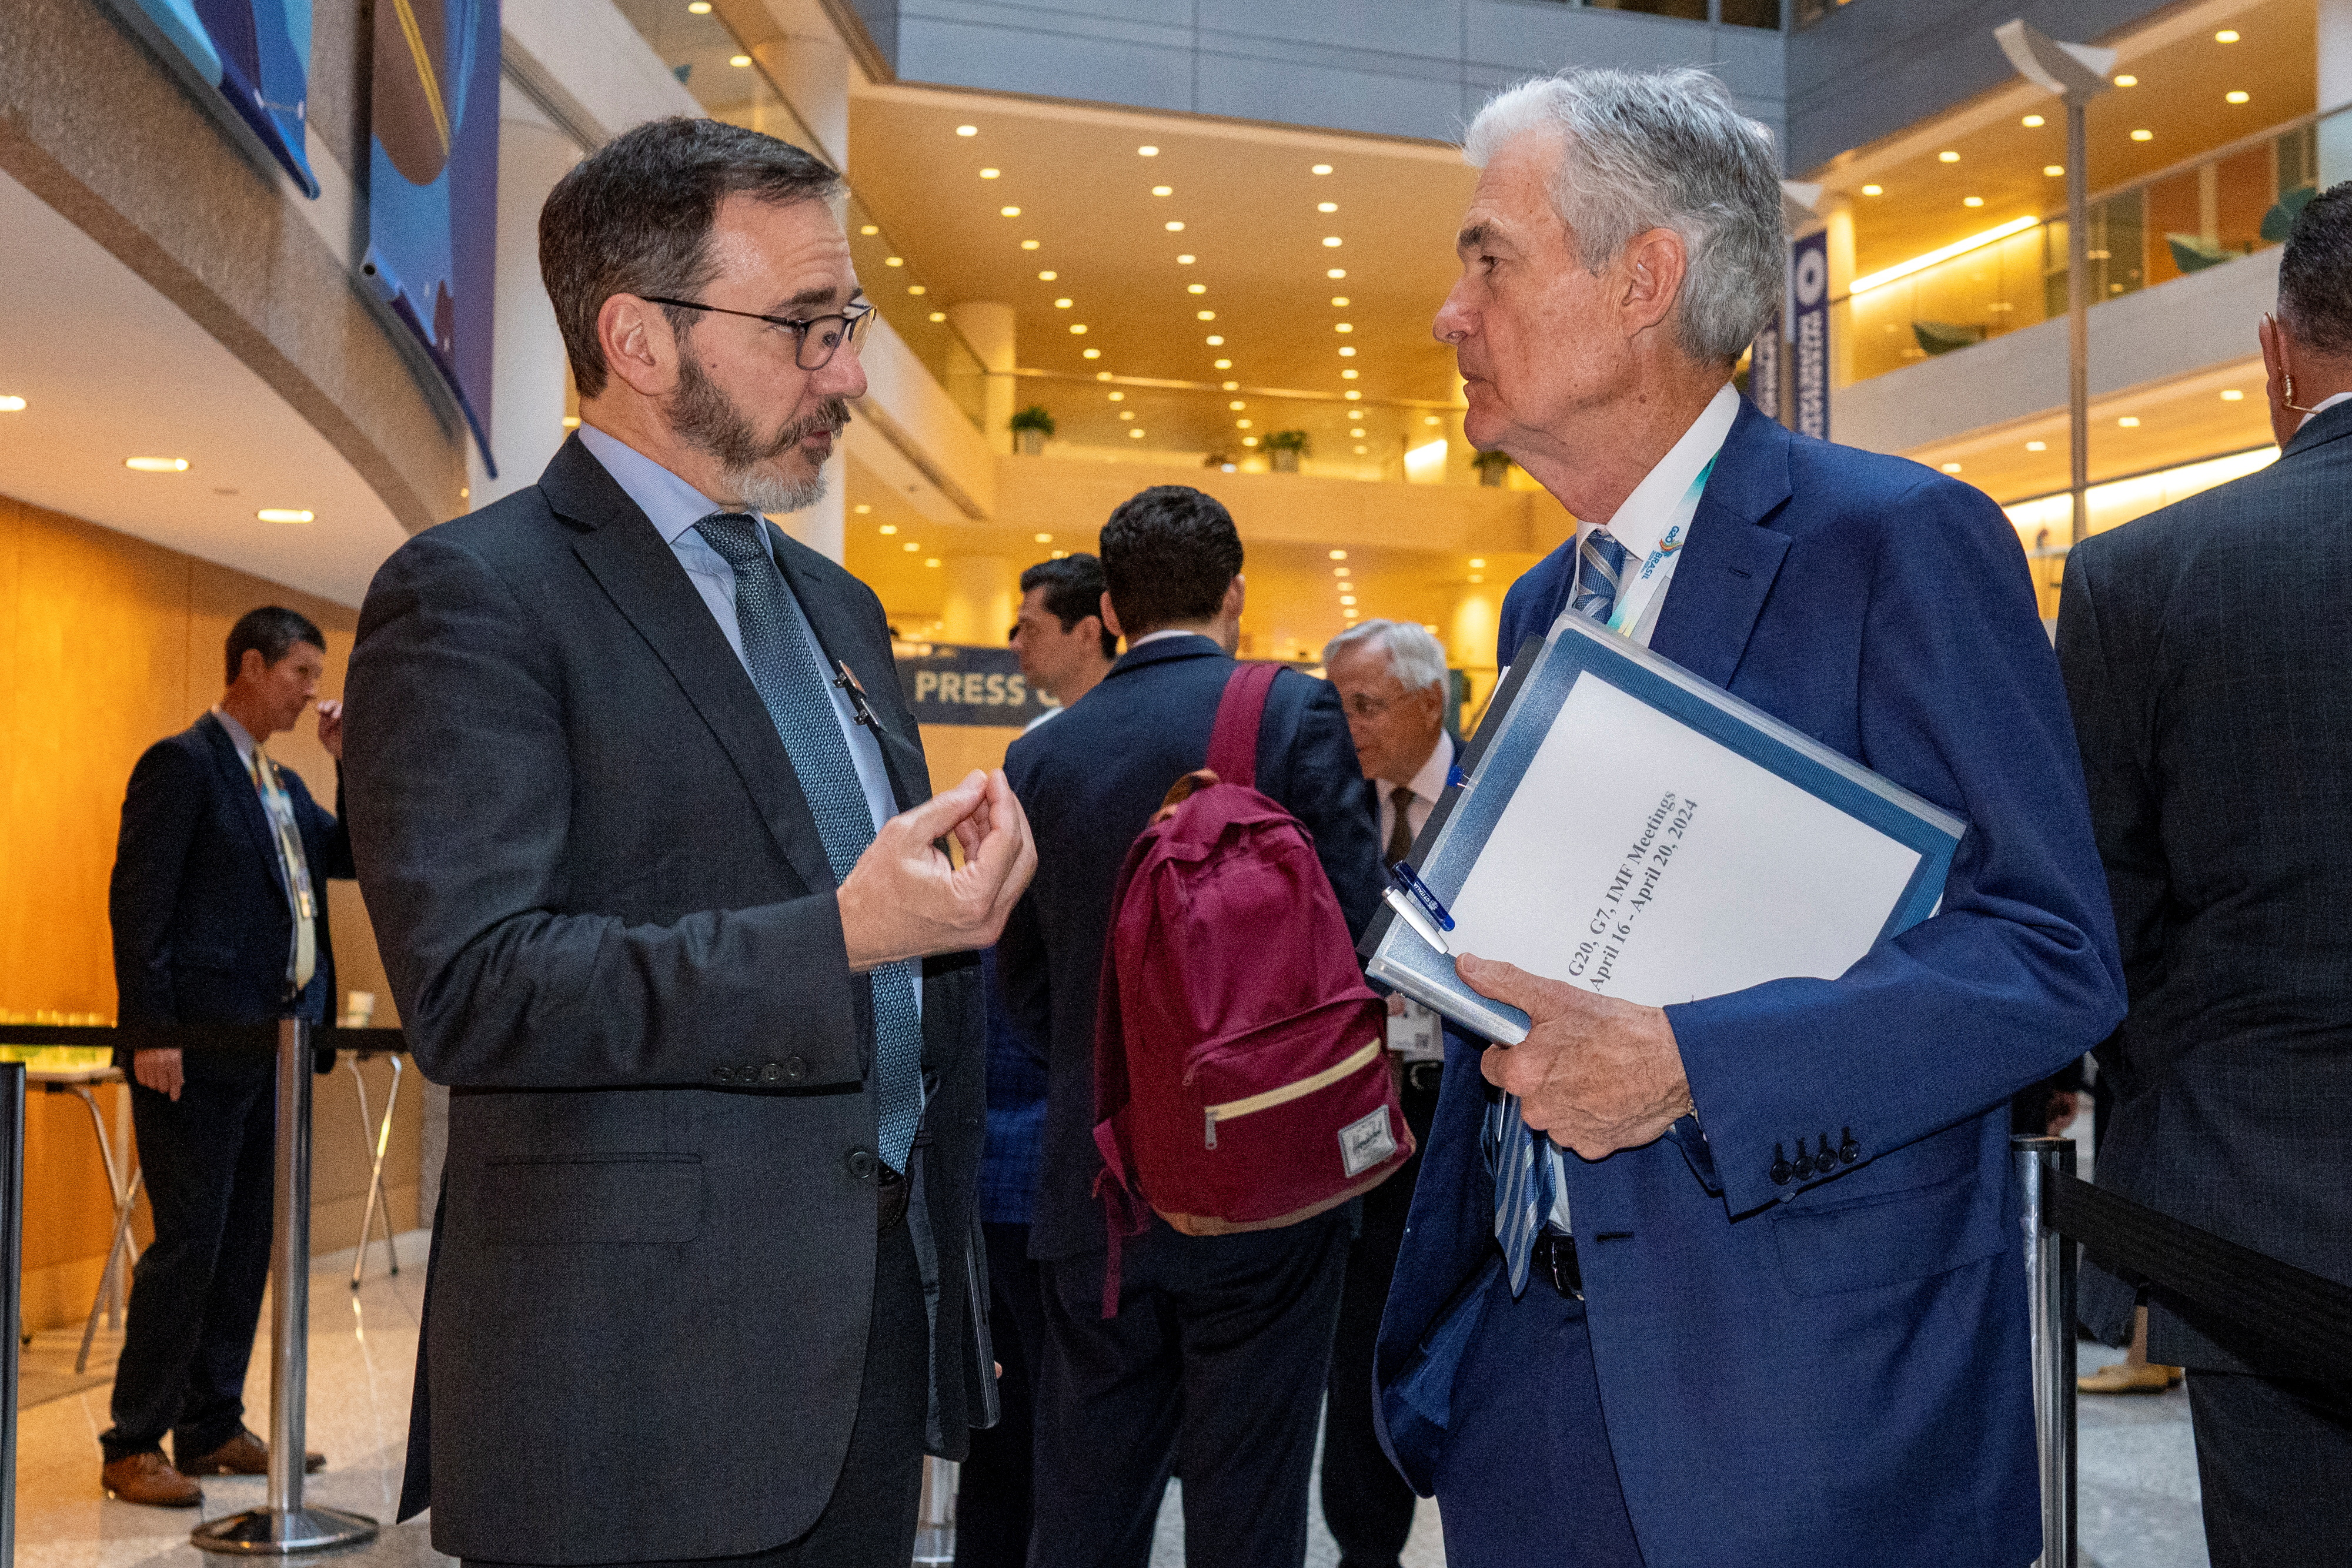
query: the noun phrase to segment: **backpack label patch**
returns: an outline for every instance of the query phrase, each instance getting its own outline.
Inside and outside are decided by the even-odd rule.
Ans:
[[[1338,1135],[1346,1175],[1349,1179],[1392,1158],[1399,1148],[1389,1121],[1388,1108],[1384,1105],[1340,1129]]]

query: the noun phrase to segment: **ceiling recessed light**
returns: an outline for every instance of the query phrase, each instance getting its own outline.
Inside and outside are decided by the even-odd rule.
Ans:
[[[2145,128],[2133,130],[2130,134],[2131,141],[2144,142],[2153,140],[2153,131]]]
[[[2047,177],[2062,177],[2065,172],[2063,165],[2058,164],[2049,164],[2042,167],[2042,172]]]
[[[1339,349],[1339,352],[1341,357],[1355,357],[1356,350],[1351,346],[1346,346]]]
[[[2117,423],[2118,426],[2124,428],[2137,428],[2141,422],[2137,416],[2123,416],[2118,418]]]
[[[1939,162],[1946,163],[1956,163],[1960,161],[1960,155],[1957,151],[1946,150],[1937,154]]]
[[[1345,334],[1352,331],[1352,324],[1346,322],[1334,323],[1334,332]]]
[[[1021,209],[1017,206],[1004,206],[1000,209],[1001,215],[1007,217],[1015,217],[1021,214]]]
[[[1114,379],[1110,371],[1103,371],[1097,373],[1097,381],[1105,382]],[[1098,356],[1100,350],[1087,350],[1086,356],[1091,358]]]
[[[2037,129],[2046,125],[2046,119],[2041,114],[2030,114],[2023,117],[2021,122],[2024,127],[2031,129]]]
[[[943,323],[948,319],[945,312],[935,311],[929,314],[928,319],[934,324]]]
[[[1089,360],[1101,358],[1101,350],[1089,348],[1083,351],[1083,357]],[[1102,377],[1108,377],[1110,372],[1106,371],[1097,373]]]
[[[1328,175],[1333,172],[1333,166],[1324,163],[1319,163],[1311,166],[1311,173],[1318,175]]]
[[[870,504],[857,504],[852,507],[854,513],[859,515],[870,514],[872,508]]]
[[[729,64],[738,68],[748,68],[753,63],[751,56],[744,54],[737,54],[730,57]]]
[[[879,533],[885,536],[894,536],[898,534],[898,528],[897,525],[880,525]]]
[[[186,471],[191,466],[187,459],[181,458],[134,456],[125,460],[125,466],[134,471],[149,473],[174,473]]]
[[[1068,329],[1074,335],[1084,335],[1088,329],[1087,325],[1082,323],[1074,323]]]
[[[1054,536],[1051,532],[1039,532],[1034,535],[1034,542],[1043,544],[1049,544],[1053,541]]]
[[[1039,271],[1037,277],[1040,281],[1054,281],[1057,279],[1058,275],[1056,271],[1050,269]]]
[[[885,258],[885,265],[893,267],[898,267],[905,266],[903,257],[893,256]]]
[[[1343,606],[1353,606],[1357,601],[1356,597],[1352,595],[1341,595],[1340,601]]]
[[[1486,564],[1485,558],[1471,558],[1468,563],[1473,570],[1483,570]]]
[[[924,296],[927,292],[927,287],[917,283],[908,287],[908,293],[911,296]]]
[[[1344,279],[1347,276],[1346,270],[1342,268],[1327,269],[1326,277],[1334,280]]]
[[[1054,301],[1055,308],[1066,309],[1072,308],[1074,301],[1069,298],[1060,298]]]
[[[2129,88],[2138,85],[2138,79],[2136,75],[2126,74],[2122,74],[2113,78],[2114,85],[2119,88]]]
[[[942,563],[940,558],[928,558],[924,563],[927,568],[940,568]]]
[[[1352,401],[1360,399],[1362,394],[1360,391],[1350,390],[1344,394],[1346,399]],[[1343,376],[1347,373],[1343,371]]]
[[[992,180],[1000,177],[1002,172],[997,169],[991,167],[979,170],[979,176],[983,179]]]
[[[2047,443],[2043,441],[2035,440],[2025,443],[2025,449],[2030,452],[2045,452],[2047,448]]]
[[[1360,372],[1352,368],[1344,369],[1340,373],[1344,380],[1357,380]]]
[[[1206,290],[1205,285],[1196,284],[1187,286],[1187,292],[1194,295],[1204,294]]]
[[[562,427],[568,430],[579,428],[582,423],[580,417],[576,415],[566,415],[562,421]],[[219,493],[234,493],[232,490]]]
[[[1247,405],[1244,401],[1235,400],[1229,402],[1229,411],[1239,412],[1244,410]]]
[[[1129,437],[1135,439],[1143,439],[1148,433],[1140,428],[1129,430]]]
[[[1253,423],[1251,420],[1245,418],[1235,421],[1236,428],[1244,429],[1252,428]]]
[[[1181,221],[1168,221],[1163,227],[1169,232],[1181,232],[1185,226],[1184,223]]]
[[[690,14],[698,16],[709,15],[713,9],[711,0],[691,0],[687,8]]]
[[[978,127],[967,124],[957,126],[955,132],[959,137],[971,137],[978,135]]]
[[[1439,416],[1433,415],[1424,416],[1424,425],[1435,426],[1442,423]]]
[[[2240,41],[2241,35],[2234,29],[2222,29],[2214,34],[2215,41],[2221,44],[2231,44]]]
[[[1139,156],[1151,157],[1159,155],[1160,150],[1156,145],[1147,145],[1139,146],[1137,151]]]
[[[1331,298],[1330,304],[1336,308],[1346,308],[1350,302],[1348,296],[1336,296]]]
[[[1322,244],[1325,247],[1339,247],[1343,242],[1340,236],[1332,235],[1323,237]]]
[[[315,514],[309,509],[263,508],[257,512],[257,520],[278,524],[307,524],[315,520]]]
[[[1362,445],[1359,445],[1353,448],[1356,455],[1366,455],[1368,451],[1367,447]]]
[[[1033,251],[1039,248],[1040,242],[1034,239],[1028,239],[1021,242],[1021,248]]]
[[[23,412],[26,407],[26,401],[23,396],[8,395],[0,397],[0,412]]]
[[[1338,210],[1337,203],[1324,202],[1318,204],[1318,212],[1326,214],[1334,213]]]
[[[862,235],[868,236],[877,235],[879,232],[877,225],[869,224],[861,226],[860,232]]]
[[[2231,90],[2225,94],[2225,102],[2234,105],[2246,104],[2250,99],[2250,94],[2243,90]]]
[[[1244,437],[1243,444],[1245,447],[1254,447],[1259,444],[1259,440],[1255,435]]]
[[[1207,345],[1213,347],[1220,347],[1223,345],[1224,340],[1223,336],[1214,334],[1207,336],[1204,340]]]
[[[1873,183],[1861,186],[1861,193],[1866,196],[1877,196],[1884,193],[1884,186]]]
[[[1962,465],[1958,462],[1941,464],[1941,472],[1949,475],[1957,475],[1962,471]]]
[[[1157,197],[1166,197],[1172,194],[1172,187],[1166,185],[1158,185],[1151,188],[1151,193]]]
[[[2243,391],[2237,389],[2228,389],[2221,392],[2220,396],[2222,401],[2231,402],[2242,401],[2244,397]]]
[[[919,542],[914,541],[908,541],[904,544],[902,548],[904,551],[911,553],[919,551],[920,548]]]
[[[1210,321],[1215,319],[1215,312],[1211,310],[1202,310],[1196,312],[1196,319],[1202,321]]]
[[[1122,421],[1131,422],[1136,416],[1134,411],[1122,411],[1118,417]]]
[[[1971,195],[1963,199],[1964,207],[1978,208],[1982,206],[1984,203],[1982,197]]]
[[[1124,401],[1127,395],[1124,392],[1115,391],[1108,394],[1108,401],[1117,402]]]
[[[1181,254],[1176,258],[1178,265],[1192,265],[1195,261],[1195,256],[1190,254]]]

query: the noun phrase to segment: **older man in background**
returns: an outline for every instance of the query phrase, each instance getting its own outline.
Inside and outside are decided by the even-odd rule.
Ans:
[[[1328,1384],[1320,1484],[1324,1516],[1340,1552],[1340,1568],[1396,1568],[1411,1533],[1416,1500],[1381,1450],[1371,1404],[1371,1369],[1380,1321],[1402,1243],[1421,1162],[1418,1151],[1393,1176],[1363,1197],[1360,1231],[1350,1250]],[[1446,784],[1459,745],[1446,728],[1447,668],[1444,648],[1418,623],[1375,619],[1349,629],[1325,645],[1326,676],[1339,694],[1364,778],[1364,806],[1377,829],[1385,866],[1406,858]],[[1399,1079],[1401,1103],[1418,1148],[1425,1147],[1441,1082],[1444,1045],[1437,1014],[1401,995],[1391,995],[1389,1043]]]
[[[1915,465],[1792,436],[1730,389],[1731,369],[1781,296],[1786,256],[1775,150],[1709,75],[1575,71],[1505,92],[1472,125],[1466,153],[1484,171],[1457,240],[1463,273],[1435,322],[1464,373],[1473,444],[1507,452],[1580,520],[1575,537],[1512,588],[1501,622],[1501,657],[1566,613],[1594,618],[1968,821],[1937,915],[1878,946],[1839,979],[1792,978],[1657,1009],[1465,956],[1464,978],[1532,1016],[1528,1039],[1446,1073],[1377,1358],[1384,1427],[1406,1476],[1443,1503],[1448,1562],[1654,1568],[1803,1563],[2022,1568],[2039,1550],[2024,1288],[2008,1149],[2008,1098],[2099,1040],[2122,1013],[2122,979],[2063,694],[2014,529],[1983,494]],[[1562,833],[1580,831],[1579,800],[1549,801]]]

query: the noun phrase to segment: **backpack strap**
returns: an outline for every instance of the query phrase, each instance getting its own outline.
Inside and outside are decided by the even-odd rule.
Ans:
[[[1222,695],[1208,749],[1205,767],[1217,774],[1219,781],[1254,789],[1255,758],[1262,720],[1268,694],[1282,666],[1273,663],[1241,663],[1236,665]]]

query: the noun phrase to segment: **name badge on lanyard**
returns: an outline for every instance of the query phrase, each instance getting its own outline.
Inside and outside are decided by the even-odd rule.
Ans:
[[[1607,624],[1620,635],[1633,636],[1663,587],[1670,559],[1685,544],[1690,525],[1716,460],[1712,455],[1686,489],[1657,546],[1645,558],[1641,568],[1621,591]]]

